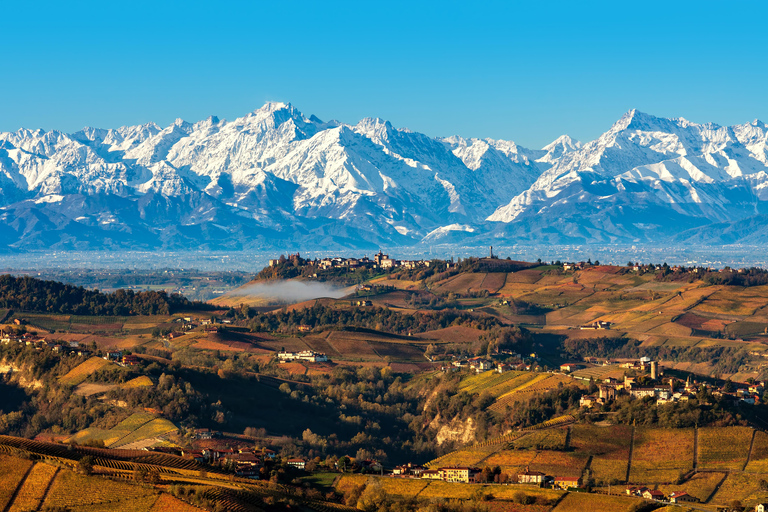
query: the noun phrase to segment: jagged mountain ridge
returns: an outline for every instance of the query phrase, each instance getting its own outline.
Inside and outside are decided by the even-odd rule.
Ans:
[[[510,141],[458,137],[436,138],[394,127],[387,121],[369,117],[353,125],[307,117],[290,104],[268,103],[261,108],[231,122],[212,117],[193,124],[179,119],[164,129],[153,123],[107,130],[88,127],[73,134],[25,130],[0,134],[0,231],[9,249],[227,249],[287,247],[365,247],[495,240],[558,243],[662,241],[671,236],[705,240],[706,227],[742,223],[729,232],[744,234],[767,224],[761,221],[742,222],[765,213],[768,166],[767,126],[759,121],[730,127],[659,118],[631,110],[595,141],[582,144],[564,135],[539,151],[523,148]]]
[[[727,225],[757,215],[768,213],[768,158],[768,126],[760,121],[724,128],[713,123],[697,124],[681,118],[664,120],[632,109],[599,138],[563,155],[551,168],[543,172],[532,186],[488,217],[489,221],[505,223],[505,227],[496,230],[496,236],[503,236],[574,242],[644,242],[663,241],[686,230]],[[558,219],[556,230],[546,223],[548,219]]]
[[[268,103],[263,107],[230,123],[214,117],[192,124],[179,119],[164,129],[153,123],[110,130],[87,128],[73,134],[25,130],[0,134],[0,217],[4,222],[3,232],[11,247],[30,248],[226,248],[261,247],[289,243],[350,246],[411,244],[448,223],[480,223],[500,205],[527,188],[549,164],[538,164],[531,158],[550,154],[521,149],[512,142],[455,138],[442,140],[398,128],[380,119],[364,119],[354,126],[306,117],[290,104]]]

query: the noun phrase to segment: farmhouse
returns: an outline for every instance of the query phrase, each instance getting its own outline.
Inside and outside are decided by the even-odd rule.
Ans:
[[[296,360],[300,360],[312,362],[323,362],[328,361],[328,357],[323,353],[319,353],[309,350],[298,352],[284,352],[282,351],[278,353],[278,358],[281,362],[285,361],[286,362]]]
[[[429,479],[434,480],[439,480],[441,479],[441,475],[440,471],[436,470],[426,470],[422,472],[421,473],[421,478]]]
[[[603,321],[595,321],[588,324],[581,325],[580,328],[582,330],[607,330],[611,328],[611,322]]]
[[[663,491],[647,489],[642,493],[642,497],[649,500],[660,500],[665,498]]]
[[[543,484],[546,478],[546,474],[541,472],[535,471],[530,471],[528,467],[526,467],[525,471],[518,474],[518,483],[524,483],[535,484],[539,485]]]
[[[668,497],[671,503],[690,503],[699,502],[699,500],[693,496],[692,496],[685,492],[672,492]]]
[[[580,488],[582,484],[582,479],[579,477],[556,477],[554,481],[554,486],[567,491],[568,488]]]
[[[305,459],[299,458],[294,458],[286,460],[286,463],[291,466],[303,470],[305,469],[307,461]]]
[[[441,480],[448,482],[456,482],[469,483],[474,481],[476,475],[482,471],[478,468],[462,467],[448,467],[444,468],[439,468],[438,472]]]

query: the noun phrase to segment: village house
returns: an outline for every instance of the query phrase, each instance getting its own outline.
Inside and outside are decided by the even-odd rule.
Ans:
[[[303,470],[305,469],[307,461],[305,459],[301,458],[291,458],[286,461],[287,464],[293,467]]]
[[[467,483],[474,482],[476,475],[482,471],[478,468],[462,467],[447,467],[443,468],[439,468],[438,472],[441,480],[448,482],[456,482]]]
[[[528,467],[524,471],[518,474],[518,482],[520,483],[542,485],[546,478],[546,474],[538,471],[530,471]]]
[[[570,488],[580,488],[582,484],[582,479],[579,477],[556,477],[554,481],[554,486],[561,489],[566,490]]]
[[[642,398],[647,396],[652,397],[656,397],[656,392],[655,388],[635,388],[629,390],[629,394],[636,398]]]
[[[611,322],[603,321],[595,321],[588,324],[581,325],[580,328],[582,330],[609,330],[611,327]]]
[[[298,352],[284,352],[282,351],[277,354],[280,362],[287,362],[295,360],[299,360],[311,362],[324,362],[328,361],[328,357],[324,353],[320,353],[309,350]]]
[[[425,469],[424,467],[416,464],[410,463],[397,466],[393,469],[393,475],[410,475],[419,476]]]
[[[121,361],[123,366],[133,366],[139,364],[141,360],[136,356],[134,355],[123,355],[122,357],[122,361]]]
[[[755,512],[767,512],[768,510],[768,504],[760,503],[755,506]]]
[[[436,470],[426,470],[421,472],[421,478],[435,480],[439,480],[441,479],[441,475],[440,471]]]
[[[493,369],[493,363],[487,360],[483,359],[475,358],[477,359],[470,360],[470,368],[476,371],[476,373],[481,373]]]
[[[668,498],[671,503],[696,503],[700,501],[693,496],[692,496],[685,492],[673,492],[669,494]]]
[[[649,500],[662,500],[666,497],[663,492],[659,490],[646,489],[642,494],[642,497]]]
[[[566,363],[561,365],[560,366],[560,370],[564,372],[569,372],[569,373],[579,369],[583,368],[583,365],[578,364],[574,363]]]

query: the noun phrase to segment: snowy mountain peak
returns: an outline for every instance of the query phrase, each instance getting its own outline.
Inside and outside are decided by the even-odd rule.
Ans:
[[[768,127],[759,120],[729,127],[651,116],[633,108],[598,138],[583,144],[564,134],[540,150],[528,149],[506,140],[459,137],[437,138],[393,126],[389,121],[372,116],[352,125],[305,116],[289,103],[271,102],[231,122],[212,117],[192,123],[179,119],[163,128],[154,123],[110,129],[87,128],[75,133],[24,129],[0,135],[0,234],[17,248],[126,247],[265,247],[304,244],[320,247],[397,245],[428,241],[495,240],[565,243],[655,240],[684,229],[768,214]]]
[[[574,151],[582,147],[582,143],[580,141],[573,139],[568,135],[564,134],[556,139],[552,142],[541,149],[549,153],[557,151],[563,152],[568,151]]]
[[[255,110],[254,113],[270,113],[286,109],[293,109],[292,104],[288,103],[272,101],[268,101],[261,107]]]

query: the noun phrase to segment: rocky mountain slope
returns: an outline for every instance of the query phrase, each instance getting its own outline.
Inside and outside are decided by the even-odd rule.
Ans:
[[[230,122],[212,117],[194,124],[179,120],[164,129],[153,123],[109,130],[88,128],[73,134],[25,130],[0,134],[0,232],[4,241],[0,250],[53,249],[236,249],[377,247],[420,243],[485,242],[502,238],[504,242],[656,242],[671,238],[714,244],[740,237],[766,237],[766,186],[768,174],[768,127],[760,121],[729,127],[654,117],[632,110],[598,139],[582,145],[565,135],[539,151],[523,148],[510,141],[486,139],[433,138],[368,117],[354,126],[305,116],[290,104],[268,103],[260,109]]]

